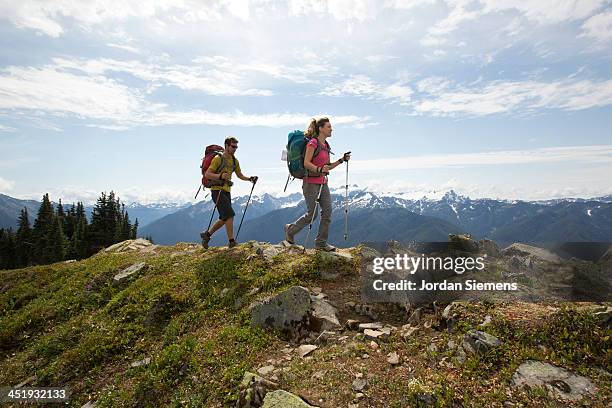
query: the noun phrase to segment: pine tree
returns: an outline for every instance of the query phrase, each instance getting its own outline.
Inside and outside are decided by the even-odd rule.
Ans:
[[[49,239],[49,234],[53,226],[54,218],[54,211],[47,192],[43,197],[33,229],[34,255],[34,262],[39,263],[46,263],[44,258],[43,253],[48,253]]]
[[[43,254],[43,258],[46,263],[52,263],[64,260],[65,259],[66,243],[65,237],[63,233],[62,226],[62,221],[57,215],[54,219],[49,235],[48,244]]]
[[[130,239],[136,239],[137,237],[137,233],[139,222],[138,224],[138,219],[137,217],[131,231],[131,235]]]
[[[33,260],[33,251],[34,247],[33,236],[33,232],[30,225],[27,208],[25,207],[21,211],[18,223],[18,230],[16,236],[16,263],[17,267],[22,267],[30,265]]]
[[[15,235],[11,229],[6,230],[2,227],[0,230],[0,269],[12,269],[16,267],[16,244]]]

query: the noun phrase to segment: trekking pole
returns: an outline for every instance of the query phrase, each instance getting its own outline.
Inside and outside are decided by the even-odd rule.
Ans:
[[[220,199],[221,194],[221,190],[219,190],[219,193],[217,198],[215,202],[215,207],[214,205],[213,211],[211,215],[211,216],[207,229],[208,232],[211,226],[215,211],[216,211],[219,199]]]
[[[349,175],[348,168],[349,163],[350,162],[346,161],[346,174],[345,195],[345,225],[344,240],[346,241],[348,237],[348,173]]]
[[[257,181],[257,179],[253,184],[252,188],[247,201],[241,220],[239,226],[235,239],[237,240],[238,236],[240,232],[243,221],[250,202],[253,191]]]
[[[315,205],[314,211],[310,222],[308,231],[304,245],[304,251],[306,250],[306,246],[308,242],[310,233],[312,229],[312,225],[316,216],[321,195],[323,186],[321,183]]]
[[[197,197],[202,187],[202,185],[201,183],[198,189],[194,198],[194,200],[198,198]]]

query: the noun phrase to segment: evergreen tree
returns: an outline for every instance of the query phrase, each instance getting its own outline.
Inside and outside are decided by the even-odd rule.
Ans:
[[[33,260],[33,251],[34,247],[33,236],[33,232],[30,225],[27,208],[25,207],[21,211],[18,223],[18,230],[16,236],[16,263],[17,267],[22,267],[30,265]]]
[[[66,243],[62,228],[62,222],[60,217],[56,216],[53,221],[52,227],[49,233],[48,244],[45,248],[43,254],[44,263],[52,263],[64,260],[65,259]]]
[[[73,203],[70,208],[66,213],[64,220],[63,227],[64,233],[66,236],[67,240],[71,240],[77,225],[76,210],[74,203]]]
[[[3,227],[0,231],[0,269],[12,269],[16,267],[16,244],[15,235],[11,229],[5,230]]]
[[[48,254],[48,246],[50,246],[49,237],[50,232],[53,226],[54,218],[54,211],[47,192],[43,197],[33,229],[34,255],[34,261],[37,263],[46,263],[44,258],[43,253]]]
[[[131,235],[130,239],[136,239],[137,237],[137,233],[139,222],[138,224],[138,219],[137,217],[131,231]]]

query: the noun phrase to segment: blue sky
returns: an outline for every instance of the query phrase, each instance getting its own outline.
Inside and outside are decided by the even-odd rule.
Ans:
[[[335,132],[330,141],[335,152],[353,151],[350,183],[379,192],[401,194],[407,197],[433,196],[450,188],[472,197],[535,199],[575,196],[588,197],[612,194],[612,6],[609,0],[558,1],[370,0],[147,1],[10,2],[1,0],[0,13],[0,192],[16,197],[38,199],[47,191],[53,199],[94,201],[101,191],[115,190],[125,202],[191,201],[199,182],[199,165],[204,147],[232,135],[240,140],[239,156],[245,175],[260,175],[257,192],[281,193],[287,173],[280,156],[288,131],[305,128],[311,116],[329,115]],[[338,168],[329,180],[333,187],[344,185],[344,168]],[[249,183],[237,183],[235,194],[249,193]],[[299,191],[299,183],[293,182],[289,192]]]

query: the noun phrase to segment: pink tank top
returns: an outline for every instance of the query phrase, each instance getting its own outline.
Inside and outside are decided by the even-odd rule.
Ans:
[[[313,164],[318,167],[328,164],[330,160],[329,149],[328,147],[322,147],[318,155],[313,158],[312,161]],[[320,176],[318,177],[304,177],[304,182],[314,184],[325,184],[326,180],[324,176]],[[307,145],[312,147],[316,150],[318,143],[318,138],[312,138]]]

